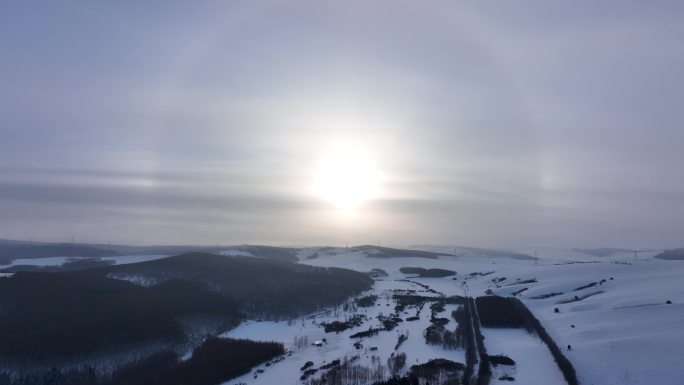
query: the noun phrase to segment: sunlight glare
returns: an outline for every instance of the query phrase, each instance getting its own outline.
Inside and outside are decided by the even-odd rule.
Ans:
[[[360,207],[364,202],[378,197],[380,190],[380,173],[374,161],[361,150],[349,145],[336,147],[322,159],[316,171],[314,181],[314,193],[321,199],[330,203],[341,211],[352,211]]]

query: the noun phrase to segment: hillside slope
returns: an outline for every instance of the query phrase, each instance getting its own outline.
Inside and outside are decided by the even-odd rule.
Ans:
[[[204,253],[190,253],[167,258],[133,264],[111,266],[93,271],[116,278],[147,284],[153,284],[172,279],[183,279],[203,283],[223,294],[240,302],[244,311],[254,316],[271,318],[303,313],[339,303],[349,297],[371,287],[373,281],[365,274],[342,268],[324,268],[250,257],[226,256]]]
[[[182,326],[175,321],[177,316],[197,313],[223,315],[229,323],[236,323],[239,318],[238,304],[198,283],[179,280],[172,280],[146,288],[127,282],[89,273],[43,273],[21,272],[9,278],[0,278],[0,357],[16,360],[22,359],[39,360],[94,352],[103,349],[113,348],[126,344],[139,344],[183,339]]]

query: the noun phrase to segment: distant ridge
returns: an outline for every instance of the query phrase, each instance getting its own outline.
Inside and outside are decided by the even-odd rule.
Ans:
[[[521,260],[535,260],[539,258],[523,253],[504,250],[490,249],[473,247],[455,246],[416,245],[412,245],[410,249],[427,250],[434,252],[441,250],[445,251],[440,255],[452,255],[462,257],[506,257]]]
[[[423,258],[436,259],[443,255],[451,255],[453,254],[428,251],[407,249],[401,249],[369,245],[352,246],[349,250],[355,252],[365,252],[368,257],[381,258],[415,257]]]
[[[588,249],[574,248],[571,250],[578,252],[598,257],[606,257],[618,253],[632,253],[633,250],[624,249],[620,248],[598,248]]]
[[[47,245],[43,244],[39,245],[23,244],[4,244],[0,246],[0,264],[8,264],[17,259],[41,258],[58,257],[62,256],[73,257],[84,257],[82,258],[119,256],[121,254],[112,250],[106,250],[87,246],[67,244],[59,244]]]
[[[254,245],[241,245],[239,246],[233,246],[221,249],[221,252],[230,251],[239,251],[248,253],[255,257],[273,260],[291,262],[297,262],[299,259],[297,255],[299,249],[295,248],[270,246]]]
[[[287,316],[306,313],[326,305],[338,304],[350,296],[357,294],[371,287],[373,282],[367,274],[341,268],[325,268],[268,259],[243,256],[227,256],[196,252],[160,259],[130,264],[124,264],[88,270],[92,273],[149,284],[157,284],[174,279],[183,279],[208,285],[212,289],[248,305],[243,310],[248,313],[262,312],[266,315],[276,315]]]
[[[654,258],[666,260],[684,260],[684,248],[679,248],[675,249],[667,250],[655,256]]]

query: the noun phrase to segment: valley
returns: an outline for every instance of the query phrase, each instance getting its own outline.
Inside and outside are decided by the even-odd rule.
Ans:
[[[425,253],[386,248],[379,251],[367,246],[349,249],[337,248],[265,249],[241,247],[222,249],[215,254],[193,253],[176,256],[112,256],[114,264],[71,272],[21,272],[22,267],[34,263],[53,266],[69,262],[67,257],[16,260],[0,282],[8,288],[0,301],[11,308],[13,292],[7,290],[22,281],[26,291],[34,280],[44,286],[52,281],[88,290],[100,286],[135,297],[120,297],[124,304],[136,297],[166,306],[151,344],[122,345],[117,349],[133,349],[141,354],[116,354],[118,363],[158,352],[173,351],[186,361],[206,337],[215,336],[229,340],[282,344],[282,354],[273,356],[223,384],[343,384],[348,385],[396,383],[403,381],[436,384],[484,383],[557,384],[647,383],[654,370],[670,384],[684,374],[674,362],[677,348],[684,338],[677,324],[684,316],[684,293],[677,277],[684,271],[679,262],[654,258],[655,254],[635,261],[627,252],[601,258],[575,251],[539,253],[540,259],[493,256]],[[44,350],[49,346],[60,347],[60,362],[69,368],[69,354],[77,353],[78,344],[68,349],[59,343],[60,335],[78,339],[78,330],[61,326],[60,333],[37,336],[35,326],[13,337],[12,344],[23,347],[22,365],[16,366],[17,352],[9,351],[2,361],[9,372],[30,368],[31,346],[41,339],[52,343],[44,346],[37,369],[47,367],[58,350]],[[88,361],[95,368],[113,367],[113,354],[97,350]],[[51,291],[51,303],[61,303],[59,291]],[[33,312],[46,311],[35,297]],[[132,330],[130,323],[121,323],[125,335]],[[143,323],[136,330],[151,337]],[[284,254],[294,258],[299,262],[283,262]],[[505,301],[485,306],[485,299]],[[60,318],[61,305],[50,311]],[[95,343],[98,339],[96,331],[88,337]],[[93,316],[103,311],[91,307]]]

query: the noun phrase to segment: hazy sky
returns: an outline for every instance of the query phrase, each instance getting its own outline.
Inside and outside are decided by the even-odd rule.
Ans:
[[[288,1],[243,1],[115,1],[7,1],[0,6],[0,238],[85,241],[143,243],[217,243],[316,244],[371,243],[402,245],[421,243],[519,247],[554,246],[684,247],[684,3],[680,1]],[[352,211],[341,210],[312,189],[321,162],[341,147],[377,172],[376,193]]]

